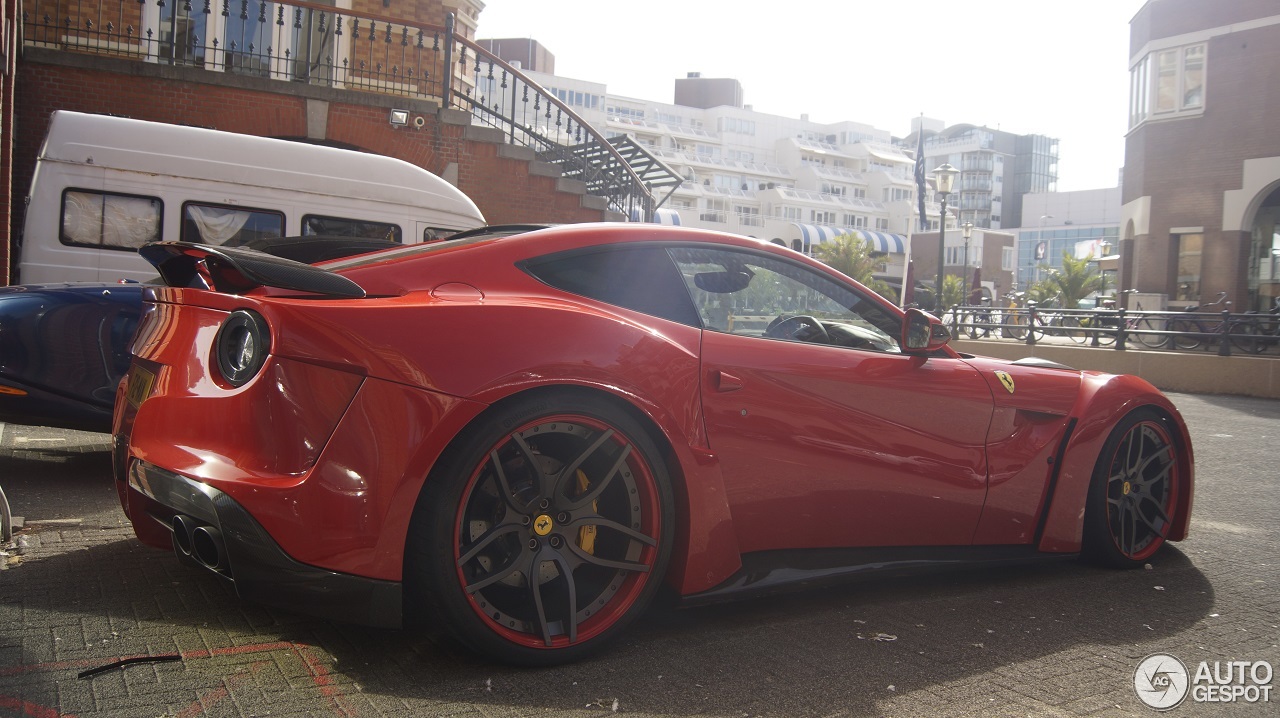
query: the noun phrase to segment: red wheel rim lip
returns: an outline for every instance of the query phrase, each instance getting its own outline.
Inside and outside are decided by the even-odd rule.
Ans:
[[[504,433],[503,437],[487,449],[481,462],[473,469],[458,505],[452,530],[455,573],[458,584],[468,604],[489,629],[506,640],[524,647],[545,650],[554,650],[584,643],[608,630],[634,606],[650,580],[655,580],[652,570],[645,572],[632,571],[623,579],[622,584],[601,610],[577,625],[577,640],[571,643],[567,635],[553,636],[549,647],[540,634],[527,633],[499,623],[480,606],[476,594],[465,592],[466,578],[456,559],[461,556],[461,531],[469,500],[492,453],[507,444],[511,436],[543,424],[570,423],[589,427],[595,431],[612,430],[618,443],[636,446],[635,442],[617,428],[597,419],[582,415],[560,414],[528,421]],[[661,520],[657,487],[650,466],[636,450],[631,455],[639,460],[632,466],[641,503],[641,531],[661,540]],[[653,568],[658,557],[658,547],[644,546],[637,561]]]
[[[1111,527],[1111,506],[1107,505],[1107,525],[1112,543],[1121,554],[1134,561],[1142,561],[1154,555],[1165,542],[1165,537],[1172,524],[1173,513],[1177,504],[1180,476],[1176,446],[1171,435],[1160,421],[1145,420],[1137,423],[1129,429],[1128,435],[1131,436],[1145,427],[1152,429],[1170,450],[1170,462],[1168,484],[1168,496],[1162,507],[1170,520],[1165,523],[1162,533],[1151,532],[1153,537],[1149,545],[1137,552],[1130,554],[1125,551]],[[1111,458],[1111,463],[1115,462],[1124,443],[1123,440]]]

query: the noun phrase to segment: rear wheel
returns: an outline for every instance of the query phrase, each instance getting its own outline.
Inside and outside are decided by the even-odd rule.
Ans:
[[[567,393],[520,401],[482,420],[432,475],[416,510],[406,555],[406,616],[418,608],[471,649],[495,660],[522,665],[551,665],[579,659],[603,646],[642,612],[660,586],[671,551],[674,518],[670,480],[657,449],[640,424],[604,399]]]
[[[1176,445],[1167,421],[1152,410],[1138,410],[1125,417],[1113,431],[1103,448],[1093,474],[1086,511],[1083,540],[1083,553],[1096,562],[1116,567],[1127,568],[1140,566],[1160,549],[1172,526],[1171,518],[1178,498],[1180,475],[1178,468]]]

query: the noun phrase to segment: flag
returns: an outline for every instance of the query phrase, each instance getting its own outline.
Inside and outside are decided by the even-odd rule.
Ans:
[[[925,207],[926,182],[925,177],[926,172],[925,167],[923,135],[923,121],[917,127],[918,137],[914,171],[917,188],[917,193],[920,231],[927,231],[928,225]]]

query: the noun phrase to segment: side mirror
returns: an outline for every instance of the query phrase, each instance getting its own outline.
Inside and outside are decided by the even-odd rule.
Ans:
[[[930,354],[945,346],[951,338],[948,329],[935,317],[918,309],[911,308],[906,310],[906,316],[903,326],[903,335],[900,342],[905,354]]]

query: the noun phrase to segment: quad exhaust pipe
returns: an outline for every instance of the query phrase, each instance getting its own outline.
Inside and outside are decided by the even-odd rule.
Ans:
[[[219,529],[213,526],[201,523],[189,516],[178,514],[173,517],[171,524],[175,552],[182,558],[193,560],[206,568],[217,572],[224,572],[228,567],[226,547]]]

